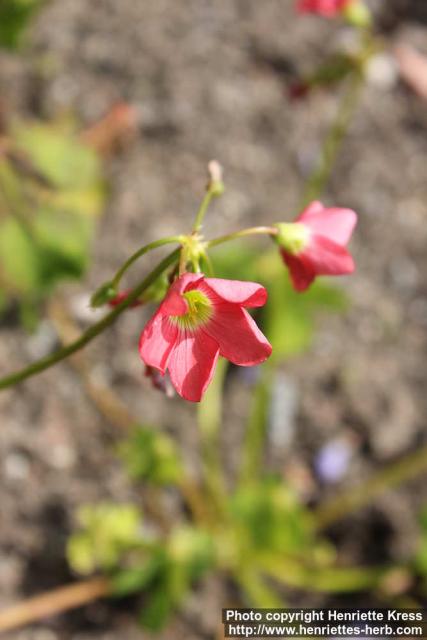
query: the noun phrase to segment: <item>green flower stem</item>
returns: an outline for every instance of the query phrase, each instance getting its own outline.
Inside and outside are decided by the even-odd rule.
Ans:
[[[262,608],[281,608],[286,606],[283,597],[276,592],[272,585],[267,583],[264,577],[260,573],[255,570],[250,568],[246,565],[241,567],[233,577],[239,585],[249,602],[250,606]]]
[[[142,256],[148,252],[157,248],[163,246],[167,244],[176,243],[181,244],[183,237],[181,236],[171,236],[150,243],[142,247],[131,256],[129,258],[120,268],[116,273],[112,281],[113,287],[117,288],[119,284],[121,279],[125,273],[130,267],[134,263]]]
[[[239,480],[241,486],[245,486],[252,481],[257,481],[261,472],[263,459],[265,440],[271,401],[271,391],[275,373],[275,369],[273,361],[268,361],[262,366],[260,377],[254,391],[250,413],[244,439],[242,457],[242,461]]]
[[[180,260],[181,249],[176,249],[159,264],[123,301],[98,323],[92,326],[75,341],[69,345],[60,349],[52,354],[15,373],[0,379],[0,390],[7,388],[43,371],[61,361],[82,348],[109,326],[120,316],[122,312],[141,296],[141,295],[167,267]],[[159,247],[168,243],[181,242],[184,236],[172,236],[149,244],[140,249],[127,260],[115,275],[114,282],[118,280],[132,263],[149,250]],[[272,227],[255,227],[242,230],[226,236],[221,236],[205,244],[209,246],[216,246],[239,237],[261,234],[275,235],[278,231]]]
[[[237,239],[243,237],[255,235],[267,235],[274,236],[278,234],[278,229],[274,227],[260,226],[245,229],[229,234],[211,240],[206,243],[208,248],[214,247],[232,240]]]
[[[93,325],[76,340],[70,344],[43,358],[23,369],[15,373],[0,379],[0,390],[14,385],[49,368],[84,347],[109,326],[151,285],[163,272],[166,269],[177,261],[179,257],[179,250],[177,249],[164,258],[149,274],[121,303],[97,323]]]
[[[318,507],[314,513],[316,526],[320,528],[324,528],[352,512],[369,504],[380,494],[411,480],[427,472],[427,445],[408,455],[375,474],[366,481]]]
[[[333,124],[324,142],[321,153],[319,164],[306,182],[302,203],[303,208],[311,202],[317,199],[324,189],[330,177],[343,141],[350,125],[355,111],[359,103],[360,93],[364,83],[364,76],[361,70],[357,69],[353,73],[343,97]]]
[[[213,499],[216,506],[221,508],[224,496],[226,492],[223,473],[220,450],[219,436],[222,419],[223,396],[224,380],[227,369],[227,361],[221,358],[218,362],[216,370],[215,376],[198,408],[198,419],[202,443],[202,456],[204,471],[205,484]]]
[[[203,220],[206,214],[208,208],[212,200],[216,196],[212,189],[208,188],[197,213],[195,221],[193,227],[193,233],[197,233],[201,228]]]
[[[260,563],[266,574],[282,583],[295,588],[299,588],[308,591],[335,593],[361,591],[378,586],[391,571],[392,567],[328,567],[322,568],[306,566],[289,558],[281,561],[276,556],[268,558],[264,558]]]

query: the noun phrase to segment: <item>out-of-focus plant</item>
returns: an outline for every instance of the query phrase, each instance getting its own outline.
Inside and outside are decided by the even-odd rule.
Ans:
[[[104,190],[100,160],[96,152],[80,141],[76,129],[68,124],[19,123],[12,127],[10,133],[4,140],[0,157],[0,280],[4,305],[8,301],[14,300],[19,303],[24,318],[31,323],[36,315],[36,306],[44,297],[52,292],[56,284],[64,279],[81,278],[89,262],[89,251],[97,218],[101,213],[104,201]]]
[[[1,0],[0,5],[0,48],[15,49],[21,44],[24,35],[30,21],[33,16],[42,6],[47,0]]]
[[[316,531],[316,522],[309,510],[303,506],[291,488],[280,479],[260,471],[251,481],[239,482],[229,491],[220,490],[221,485],[213,482],[211,460],[205,457],[205,483],[194,483],[173,442],[164,434],[155,429],[137,427],[120,448],[120,453],[131,476],[143,482],[145,487],[173,486],[182,491],[182,497],[189,509],[189,516],[165,531],[159,530],[141,506],[106,503],[83,507],[78,516],[79,528],[70,539],[68,546],[68,560],[75,571],[85,575],[99,568],[108,576],[111,587],[110,595],[120,597],[135,593],[144,593],[144,600],[139,621],[149,630],[159,630],[168,620],[171,614],[183,605],[190,590],[207,573],[216,572],[234,582],[241,590],[242,604],[271,607],[284,605],[288,588],[329,593],[364,590],[377,587],[389,573],[388,567],[351,568],[338,565],[335,549]],[[201,427],[215,415],[222,391],[222,385],[216,385],[210,390],[201,406]]]

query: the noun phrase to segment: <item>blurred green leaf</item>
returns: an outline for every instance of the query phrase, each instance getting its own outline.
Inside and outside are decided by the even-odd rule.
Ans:
[[[22,228],[14,219],[8,218],[0,223],[0,264],[2,275],[10,290],[14,294],[26,294],[38,289],[40,285],[39,274],[39,255],[36,248]]]
[[[166,624],[174,608],[174,604],[166,585],[161,583],[157,588],[151,591],[146,603],[140,614],[139,619],[140,624],[146,629],[152,632],[159,632]]]
[[[41,174],[63,193],[69,190],[73,193],[92,188],[93,184],[100,178],[99,160],[93,150],[80,142],[70,127],[63,124],[20,123],[15,125],[12,133],[12,137],[18,149],[28,157]]]
[[[113,591],[115,596],[120,597],[143,591],[164,571],[165,565],[165,554],[163,549],[159,549],[150,556],[142,566],[135,566],[119,570],[113,578]]]
[[[420,513],[419,517],[420,529],[420,537],[417,551],[415,555],[415,565],[422,575],[427,576],[427,508],[423,508]]]
[[[128,504],[119,505],[108,503],[102,503],[94,506],[87,505],[81,508],[78,514],[78,519],[80,526],[80,530],[70,538],[67,548],[67,557],[72,568],[79,573],[88,574],[99,568],[106,570],[112,570],[118,565],[124,552],[139,544],[141,539],[140,527],[141,515],[139,511],[134,505]]]
[[[88,266],[89,252],[95,227],[95,219],[101,211],[105,195],[103,186],[100,160],[93,151],[81,143],[74,132],[68,127],[44,124],[18,124],[12,130],[12,140],[27,165],[28,171],[21,171],[20,166],[4,160],[0,164],[0,275],[5,294],[19,300],[22,305],[30,302],[36,313],[37,305],[61,280],[81,278]],[[31,171],[43,179],[33,180]]]
[[[128,439],[119,446],[119,454],[131,477],[140,480],[146,480],[158,485],[172,484],[178,481],[182,473],[182,464],[174,443],[172,439],[154,428],[144,427],[136,427]]]
[[[17,48],[21,41],[24,31],[27,26],[29,21],[33,15],[43,4],[43,0],[0,0],[0,47],[11,49]]]
[[[206,532],[191,526],[179,526],[174,529],[166,546],[167,562],[162,573],[158,577],[157,581],[149,593],[147,603],[141,613],[140,619],[141,625],[152,631],[158,631],[163,628],[172,612],[179,607],[187,595],[194,581],[200,578],[214,563],[215,559],[214,544],[211,536]]]
[[[236,526],[240,548],[277,553],[291,554],[307,550],[312,545],[313,537],[310,516],[301,505],[293,494],[278,478],[266,478],[257,483],[246,486],[237,491],[230,501],[230,510]]]

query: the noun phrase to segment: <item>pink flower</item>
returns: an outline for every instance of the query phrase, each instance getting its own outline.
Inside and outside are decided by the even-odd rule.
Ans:
[[[159,308],[142,332],[139,345],[140,355],[145,364],[158,370],[163,376],[168,369],[173,386],[180,395],[190,401],[196,402],[200,401],[213,376],[219,354],[237,365],[250,366],[261,363],[271,355],[272,347],[244,307],[259,307],[265,304],[268,292],[257,283],[207,278],[202,274],[186,273],[173,283]]]
[[[328,17],[333,17],[345,9],[353,0],[297,0],[297,11],[301,13],[316,13]]]
[[[305,290],[312,282],[317,275],[340,275],[352,273],[354,269],[354,262],[346,247],[357,221],[357,216],[355,212],[349,209],[339,208],[325,208],[320,202],[316,201],[310,204],[297,218],[294,223],[286,223],[277,225],[279,230],[277,237],[282,257],[289,269],[292,282],[295,289],[299,291]]]

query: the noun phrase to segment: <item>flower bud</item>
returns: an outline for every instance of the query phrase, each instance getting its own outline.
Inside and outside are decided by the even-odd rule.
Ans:
[[[222,167],[217,161],[213,160],[208,163],[208,171],[209,179],[207,189],[213,196],[217,197],[223,194],[225,189],[224,184],[222,178]]]
[[[303,224],[297,222],[293,223],[280,223],[276,225],[278,232],[276,239],[280,246],[291,255],[298,255],[307,245],[309,241],[309,237],[310,233],[308,228]]]
[[[90,300],[90,304],[92,308],[97,308],[103,306],[108,303],[115,298],[118,294],[117,290],[112,281],[110,281],[103,284],[92,296]]]

